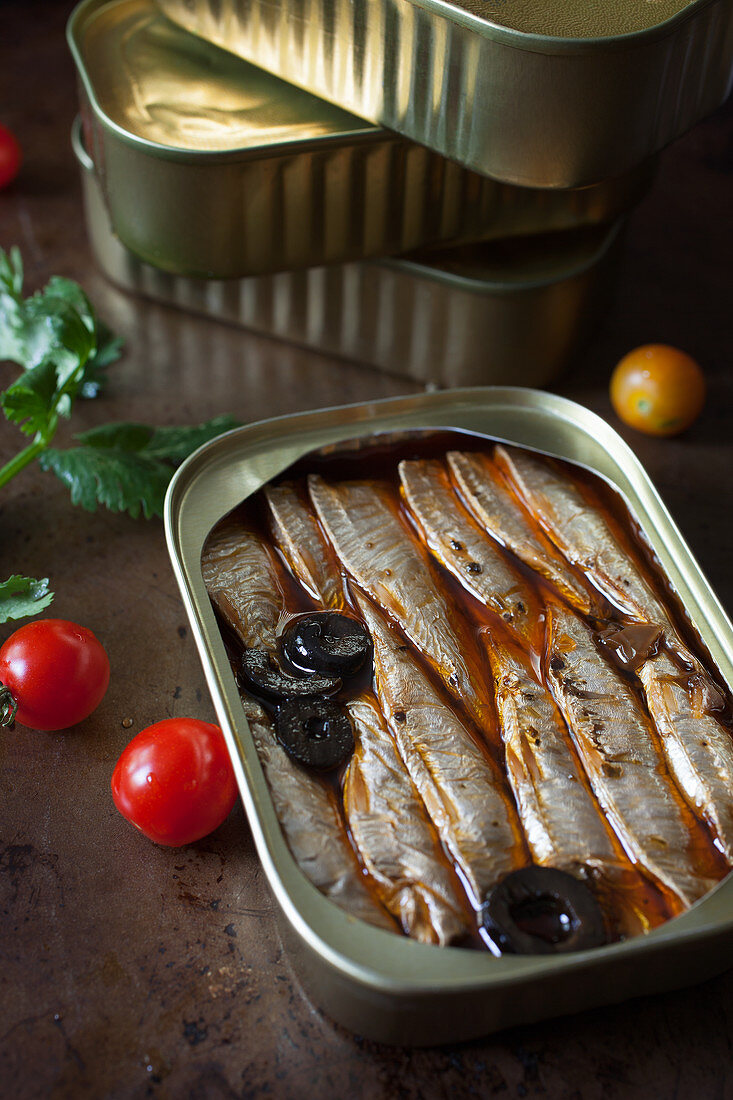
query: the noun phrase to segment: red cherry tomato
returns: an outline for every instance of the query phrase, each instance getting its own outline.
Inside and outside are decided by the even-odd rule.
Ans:
[[[22,157],[20,146],[13,133],[6,127],[0,124],[0,189],[5,188],[17,175],[20,168]]]
[[[109,682],[110,666],[105,650],[91,631],[74,623],[59,619],[30,621],[12,634],[0,649],[0,681],[10,692],[17,705],[16,719],[22,724],[38,730],[61,730],[77,724],[93,712],[103,698]]]
[[[136,828],[155,843],[171,846],[182,846],[200,839],[220,826],[232,810],[236,797],[236,782],[223,735],[218,726],[189,718],[170,718],[143,729],[123,751],[113,772],[111,783],[113,799],[118,810]]]

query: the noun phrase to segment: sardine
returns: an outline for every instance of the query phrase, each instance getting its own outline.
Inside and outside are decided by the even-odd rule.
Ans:
[[[396,621],[421,652],[432,661],[438,674],[452,695],[462,703],[481,728],[493,725],[491,709],[482,686],[484,679],[477,650],[469,641],[469,627],[439,589],[430,570],[426,553],[401,520],[388,486],[374,482],[347,482],[332,486],[314,474],[309,479],[310,493],[320,520],[343,566],[362,589]]]
[[[570,870],[574,868],[600,870],[619,861],[619,855],[591,794],[585,785],[582,770],[577,763],[566,726],[549,691],[536,679],[525,658],[487,637],[487,647],[494,675],[497,702],[506,756],[507,772],[529,847],[535,862]]]
[[[489,892],[506,873],[528,863],[522,832],[511,797],[497,768],[472,739],[471,735],[432,684],[403,640],[370,601],[357,592],[356,599],[374,643],[376,681],[379,703],[401,755],[444,846],[459,870],[473,908],[479,910]]]
[[[357,749],[348,769],[346,787],[346,822],[342,818],[336,793],[293,761],[278,742],[266,712],[252,697],[242,692],[243,705],[288,846],[303,872],[323,893],[354,915],[395,931],[395,925],[367,887],[344,828],[347,822],[377,894],[386,900],[408,934],[427,942],[448,943],[467,928],[447,865],[441,863],[434,834],[399,755],[375,708],[367,699],[349,704],[357,735]],[[259,537],[236,523],[206,544],[205,584],[218,606],[235,609],[228,619],[245,645],[275,650],[277,625],[286,608],[273,557]],[[319,573],[319,586],[325,574]]]
[[[578,486],[549,462],[521,450],[498,445],[495,450],[495,460],[508,477],[539,523],[569,562],[583,571],[616,607],[631,618],[671,628],[668,615],[636,563],[621,545],[602,512],[588,501]]]
[[[665,653],[661,652],[641,665],[638,674],[645,691],[648,708],[659,734],[669,768],[692,810],[709,824],[728,863],[733,864],[733,739],[730,733],[705,706],[704,695]]]
[[[612,927],[626,937],[650,930],[649,884],[629,861],[621,846],[606,825],[575,754],[568,730],[548,689],[536,677],[525,656],[487,637],[505,753],[507,775],[517,804],[521,824],[535,864],[554,867],[589,880],[600,899]],[[663,906],[661,895],[656,900],[657,906]]]
[[[246,647],[274,651],[276,647],[276,633],[284,602],[284,598],[272,553],[260,538],[239,521],[229,517],[217,525],[207,539],[201,558],[203,580],[210,598],[225,621]]]
[[[382,903],[396,917],[406,934],[422,942],[445,944],[454,941],[467,931],[467,923],[455,885],[432,824],[372,694],[364,693],[359,699],[346,703],[356,732],[356,749],[346,771],[343,790],[345,819],[361,861],[370,874]],[[309,589],[314,597],[338,610],[347,603],[337,563],[314,518],[307,511],[295,489],[289,489],[285,508],[279,508],[281,546],[297,543],[298,550],[288,558],[295,577]]]
[[[523,645],[531,647],[542,635],[541,607],[524,578],[510,565],[497,546],[465,511],[451,485],[447,471],[441,462],[434,460],[412,460],[399,462],[399,472],[407,503],[423,534],[427,546],[441,564],[450,571],[475,599],[499,616],[511,634]]]
[[[591,582],[629,619],[658,626],[668,646],[688,665],[709,681],[699,663],[679,637],[666,609],[657,597],[639,565],[621,544],[602,512],[589,501],[575,484],[549,462],[520,450],[499,445],[495,448],[495,459],[539,523],[568,561],[584,572]]]
[[[446,945],[468,931],[468,923],[459,898],[457,881],[445,860],[436,833],[375,702],[365,696],[346,704],[356,730],[356,748],[347,770],[344,783],[344,811],[354,844],[364,866],[371,876],[382,904],[398,921],[406,934],[422,942]]]
[[[694,823],[670,777],[666,774],[653,727],[630,687],[598,651],[589,628],[570,610],[558,604],[548,606],[548,680],[573,736],[575,746],[594,793],[612,827],[629,855],[687,907],[711,888],[714,879],[705,877],[698,868],[706,866],[706,853],[694,850],[696,842]]]
[[[276,739],[269,719],[262,707],[249,696],[243,694],[242,699],[245,714],[270,791],[276,813],[289,849],[303,873],[324,895],[350,914],[387,931],[397,932],[397,926],[366,885],[365,878],[346,836],[334,793],[318,779],[293,762]]]
[[[567,562],[530,522],[523,509],[504,483],[498,470],[486,455],[454,451],[447,454],[448,464],[468,506],[478,521],[492,537],[508,548],[523,562],[551,584],[560,595],[582,613],[590,613],[592,605],[589,591],[579,578],[574,575]]]
[[[265,486],[264,491],[271,513],[274,538],[295,576],[311,596],[321,601],[327,609],[343,607],[343,588],[340,572],[333,552],[322,533],[315,517],[304,500],[295,484],[287,483],[274,486]]]

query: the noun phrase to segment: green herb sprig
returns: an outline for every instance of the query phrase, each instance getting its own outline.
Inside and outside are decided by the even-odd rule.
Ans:
[[[176,467],[197,447],[239,423],[225,415],[195,426],[154,427],[136,423],[112,423],[75,435],[76,446],[61,450],[51,446],[61,421],[70,417],[77,398],[95,398],[107,387],[107,368],[121,356],[122,343],[98,317],[80,286],[70,279],[54,275],[40,292],[23,297],[23,264],[18,248],[0,251],[0,360],[13,361],[23,370],[0,396],[3,413],[30,441],[0,469],[0,488],[37,458],[42,469],[54,473],[69,487],[72,502],[92,512],[100,505],[117,512],[126,512],[134,518],[161,516],[166,489]],[[47,581],[14,575],[0,585],[0,622],[34,615],[47,607],[54,598]]]

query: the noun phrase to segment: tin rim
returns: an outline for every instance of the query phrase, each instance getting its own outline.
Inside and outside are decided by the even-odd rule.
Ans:
[[[676,590],[687,589],[686,611],[707,645],[706,632],[699,628],[688,604],[692,602],[703,621],[714,620],[718,650],[712,654],[727,685],[733,684],[733,628],[637,457],[605,420],[576,403],[548,392],[512,387],[476,387],[362,403],[267,419],[236,429],[201,447],[175,473],[165,498],[164,521],[169,554],[217,714],[224,731],[257,851],[284,916],[308,947],[336,971],[375,991],[424,997],[438,993],[492,990],[527,980],[600,969],[611,963],[728,935],[733,931],[733,877],[731,873],[685,912],[642,936],[571,955],[533,958],[502,957],[451,947],[436,948],[373,928],[339,910],[306,879],[287,849],[241,708],[216,623],[201,577],[200,555],[206,535],[221,516],[315,447],[374,434],[376,420],[380,431],[449,428],[479,432],[474,422],[502,411],[526,419],[525,434],[536,417],[572,423],[588,444],[619,456],[629,473],[632,500],[618,483],[587,462],[581,464],[608,480],[627,502],[653,548],[683,564],[668,573]],[[204,468],[214,478],[230,477],[237,443],[245,443],[237,458],[240,469],[228,508],[221,509],[210,484],[197,500],[197,482]],[[284,456],[274,467],[266,461],[276,439],[287,439]],[[482,434],[522,444],[521,431],[508,437],[492,431],[489,422]],[[188,512],[196,516],[196,535],[186,528]],[[578,461],[577,456],[551,448],[542,451]],[[245,742],[239,741],[238,728],[248,731]],[[226,667],[231,685],[219,674]]]
[[[679,25],[705,8],[720,0],[694,0],[685,8],[659,23],[638,31],[625,32],[614,35],[589,37],[557,36],[524,31],[504,26],[489,19],[484,19],[445,0],[406,0],[411,4],[452,22],[466,27],[474,32],[517,50],[545,54],[568,54],[598,49],[619,49],[663,39],[674,33]]]

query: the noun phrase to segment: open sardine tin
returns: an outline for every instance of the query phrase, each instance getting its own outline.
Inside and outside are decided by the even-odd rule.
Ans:
[[[728,0],[494,0],[309,0],[273,0],[263,5],[244,0],[156,0],[162,10],[184,27],[355,113],[379,123],[497,180],[532,187],[575,187],[616,176],[662,148],[723,102],[729,90],[733,65],[733,4]]]
[[[149,0],[82,0],[68,22],[68,39],[78,71],[85,143],[101,185],[112,227],[122,243],[143,261],[174,275],[226,279],[407,252],[416,248],[564,229],[611,221],[633,206],[645,193],[654,174],[654,162],[598,185],[555,194],[499,184],[313,96],[192,35],[165,18]]]
[[[248,725],[222,636],[202,578],[201,554],[208,535],[219,519],[306,455],[364,445],[373,437],[452,430],[515,444],[577,463],[602,477],[622,497],[728,690],[733,686],[733,628],[637,458],[605,421],[571,401],[537,390],[489,387],[417,395],[266,420],[232,431],[200,449],[177,471],[166,498],[165,525],[169,552],[217,714],[227,742],[259,857],[279,906],[280,925],[292,962],[315,1002],[348,1029],[387,1043],[424,1045],[463,1040],[506,1027],[691,984],[725,970],[733,957],[733,879],[729,875],[685,912],[645,934],[577,953],[527,957],[428,945],[382,931],[346,914],[317,890],[300,871],[285,842]]]

